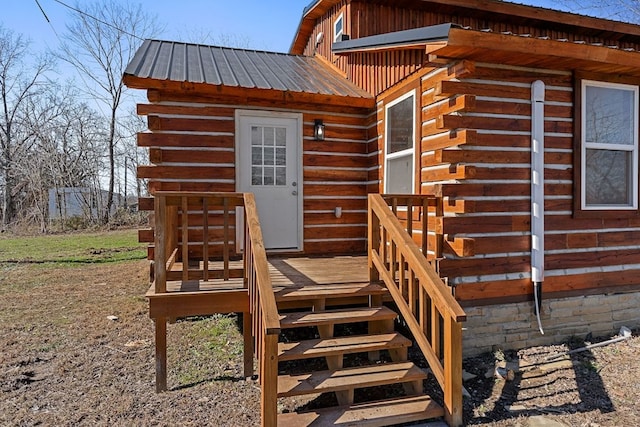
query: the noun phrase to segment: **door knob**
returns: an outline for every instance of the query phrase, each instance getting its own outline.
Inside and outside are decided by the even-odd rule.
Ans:
[[[295,189],[291,194],[295,196],[298,194],[298,193]]]

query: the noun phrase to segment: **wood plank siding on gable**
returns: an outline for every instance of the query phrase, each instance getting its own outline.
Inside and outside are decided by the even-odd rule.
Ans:
[[[407,6],[391,6],[391,2],[341,1],[326,1],[318,2],[331,4],[327,11],[316,19],[304,48],[298,51],[301,42],[293,46],[292,53],[323,57],[346,74],[347,78],[373,95],[378,95],[421,68],[428,65],[429,57],[425,49],[410,49],[358,52],[347,55],[337,55],[332,50],[333,23],[342,14],[344,18],[345,33],[352,39],[356,39],[381,34],[448,23],[472,30],[521,35],[531,38],[541,38],[571,42],[578,42],[588,45],[615,46],[620,50],[640,50],[637,34],[624,36],[611,30],[621,26],[625,29],[634,28],[629,24],[615,23],[611,20],[607,31],[600,29],[580,29],[576,24],[582,22],[589,22],[594,19],[545,9],[523,6],[534,11],[530,17],[510,16],[507,11],[523,5],[498,2],[492,2],[494,7],[505,12],[486,11],[476,4],[471,8],[471,2],[464,2],[466,7],[445,4],[441,1],[406,2]],[[571,18],[566,23],[551,21],[558,18],[557,14]],[[316,43],[320,34],[324,36],[321,43]]]

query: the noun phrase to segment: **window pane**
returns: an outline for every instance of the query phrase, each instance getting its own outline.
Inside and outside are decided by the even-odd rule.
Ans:
[[[252,185],[262,185],[262,168],[260,167],[252,167]]]
[[[408,155],[388,160],[386,164],[387,168],[386,173],[386,183],[387,185],[386,192],[392,194],[413,194],[413,189],[412,185],[413,179],[412,173],[413,175],[412,155]]]
[[[253,148],[252,146],[252,165],[257,166],[261,166],[262,164],[263,159],[262,154],[262,147],[258,146],[254,146]]]
[[[342,15],[335,21],[334,28],[334,40],[336,40],[343,32],[343,17]]]
[[[274,165],[274,148],[270,147],[265,147],[264,152],[264,165]]]
[[[276,141],[276,145],[282,147],[286,146],[286,128],[276,128],[275,130],[276,134],[275,135]]]
[[[275,142],[275,128],[271,127],[264,127],[264,145],[267,146],[273,146]]]
[[[276,148],[276,165],[283,166],[287,165],[286,164],[286,149],[284,148]]]
[[[272,167],[265,167],[264,170],[264,185],[274,185],[274,168]]]
[[[414,129],[414,120],[413,116],[414,108],[414,97],[411,96],[406,99],[394,105],[387,109],[387,153],[395,153],[404,150],[409,149],[413,147]]]
[[[251,141],[252,145],[262,145],[262,127],[252,126],[251,129]]]
[[[276,170],[276,185],[281,186],[287,185],[286,184],[286,168],[284,167],[277,167]]]
[[[632,152],[622,151],[602,150],[586,149],[586,167],[585,198],[587,205],[632,205],[632,199],[631,194],[632,190],[631,180],[632,166]]]
[[[634,91],[606,87],[586,86],[586,93],[585,142],[590,143],[619,144],[634,145],[634,123],[633,118],[636,114],[634,110]]]

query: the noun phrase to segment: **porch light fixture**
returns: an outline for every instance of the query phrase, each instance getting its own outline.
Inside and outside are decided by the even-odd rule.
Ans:
[[[320,119],[315,119],[314,124],[314,140],[319,141],[324,141],[325,137],[325,125],[324,125],[322,120]]]

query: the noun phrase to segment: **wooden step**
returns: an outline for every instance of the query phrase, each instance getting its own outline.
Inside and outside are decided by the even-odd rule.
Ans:
[[[403,397],[373,402],[361,403],[348,406],[325,408],[299,413],[294,412],[278,415],[278,427],[301,427],[308,426],[319,427],[340,426],[344,427],[351,426],[363,426],[372,427],[385,426],[443,417],[445,412],[442,407],[432,400],[428,395]]]
[[[330,370],[294,375],[279,375],[278,380],[278,397],[282,397],[339,391],[390,384],[419,381],[427,378],[427,373],[410,362],[400,362],[362,366],[337,370]]]
[[[387,289],[379,284],[363,283],[345,283],[341,284],[315,285],[306,286],[288,287],[277,289],[275,293],[276,302],[323,299],[331,299],[349,297],[359,297],[373,295],[383,295],[388,293]]]
[[[331,310],[312,312],[299,312],[280,314],[280,325],[282,329],[290,328],[312,326],[316,326],[351,323],[368,321],[391,320],[397,318],[397,313],[386,307],[368,307],[348,309]]]
[[[340,355],[389,349],[406,348],[411,347],[411,341],[398,333],[391,333],[387,334],[338,337],[337,338],[308,340],[299,342],[283,343],[278,343],[278,357],[279,361],[285,361],[296,360],[335,355]]]

